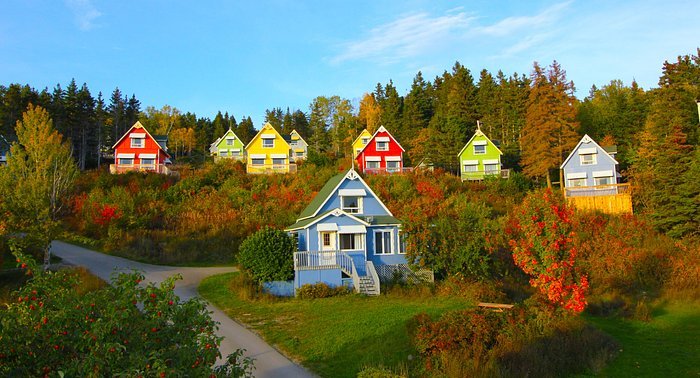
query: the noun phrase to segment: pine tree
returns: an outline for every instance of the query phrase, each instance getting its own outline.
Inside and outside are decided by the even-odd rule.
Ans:
[[[114,129],[108,144],[113,145],[122,135],[126,131],[125,122],[125,104],[123,100],[121,92],[118,87],[112,92],[109,105],[107,108],[109,115],[109,121]]]
[[[243,117],[237,128],[236,133],[241,140],[246,144],[250,142],[255,135],[256,135],[257,131],[254,126],[252,119],[248,116],[249,117]]]
[[[574,86],[572,82],[567,81],[565,72],[555,60],[552,65],[545,71],[535,62],[532,77],[532,87],[529,94],[526,118],[526,125],[521,136],[523,172],[530,177],[546,177],[548,187],[551,187],[550,169],[559,168],[565,158],[576,143],[578,138],[576,132],[578,125],[576,118],[576,99],[573,94]]]
[[[305,139],[310,135],[309,126],[309,121],[305,113],[300,110],[296,110],[292,115],[292,129],[295,130]]]
[[[432,87],[430,83],[426,83],[420,70],[413,80],[411,88],[409,92],[404,99],[403,114],[403,127],[402,134],[397,136],[402,140],[410,140],[416,137],[422,129],[427,128],[433,113]],[[415,154],[409,151],[409,153],[412,157]]]

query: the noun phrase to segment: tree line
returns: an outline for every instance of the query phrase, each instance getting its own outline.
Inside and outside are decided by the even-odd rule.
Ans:
[[[426,158],[436,166],[451,171],[458,171],[457,153],[476,130],[478,119],[483,131],[499,145],[504,154],[503,167],[522,171],[528,176],[551,184],[559,166],[583,134],[587,134],[603,145],[617,144],[619,153],[617,157],[623,176],[636,182],[636,206],[658,214],[659,224],[677,219],[661,227],[670,232],[681,219],[690,219],[700,211],[697,201],[697,174],[700,169],[697,101],[700,97],[700,48],[696,53],[678,57],[676,61],[664,61],[658,88],[644,90],[634,81],[628,85],[619,80],[613,80],[599,88],[595,85],[582,101],[574,96],[575,87],[558,61],[544,67],[535,61],[530,75],[481,72],[476,80],[470,70],[458,62],[430,82],[418,71],[407,94],[401,96],[392,81],[377,84],[373,91],[364,94],[358,104],[339,96],[320,96],[313,99],[307,112],[274,107],[265,111],[265,120],[283,134],[296,130],[307,140],[312,153],[334,159],[350,156],[352,140],[365,128],[372,132],[380,125],[385,125],[406,149],[407,167]],[[256,128],[249,116],[237,119],[228,112],[218,112],[212,120],[165,105],[159,109],[148,105],[144,111],[135,95],[126,96],[117,87],[106,102],[100,94],[94,99],[85,83],[79,88],[73,79],[64,90],[59,83],[51,92],[46,88],[39,92],[28,85],[12,84],[0,87],[0,133],[14,140],[16,122],[30,102],[48,109],[58,131],[66,137],[80,169],[99,167],[113,144],[138,119],[154,134],[168,134],[171,153],[178,157],[205,157],[210,144],[230,127],[246,143],[256,134]]]

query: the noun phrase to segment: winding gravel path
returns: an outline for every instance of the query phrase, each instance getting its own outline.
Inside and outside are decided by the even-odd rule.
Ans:
[[[236,271],[234,267],[206,267],[200,268],[163,266],[141,263],[123,258],[107,255],[60,241],[53,241],[51,249],[52,253],[60,257],[68,264],[83,266],[99,277],[110,283],[110,275],[115,271],[130,271],[134,269],[144,272],[146,282],[161,283],[165,278],[180,273],[183,279],[176,282],[175,293],[184,300],[198,296],[197,288],[203,279],[212,275],[229,272]],[[212,319],[220,323],[218,334],[223,337],[220,348],[220,352],[224,357],[239,348],[246,349],[246,355],[255,359],[255,376],[260,378],[275,377],[314,377],[313,374],[291,361],[262,340],[260,337],[225,315],[223,311],[209,304]]]

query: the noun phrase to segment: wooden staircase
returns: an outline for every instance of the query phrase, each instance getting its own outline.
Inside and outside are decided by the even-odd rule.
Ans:
[[[359,276],[359,286],[358,291],[359,293],[371,296],[376,296],[380,294],[378,285],[375,284],[371,276]]]

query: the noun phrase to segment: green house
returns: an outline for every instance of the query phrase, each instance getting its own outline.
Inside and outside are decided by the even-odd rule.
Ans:
[[[211,155],[215,157],[215,160],[226,159],[231,159],[243,161],[245,160],[245,146],[238,136],[230,129],[226,133],[209,146]]]
[[[462,180],[483,180],[485,176],[492,175],[499,177],[507,177],[509,171],[501,169],[501,157],[502,153],[498,147],[478,128],[475,133],[458,154],[460,162],[460,171]]]

